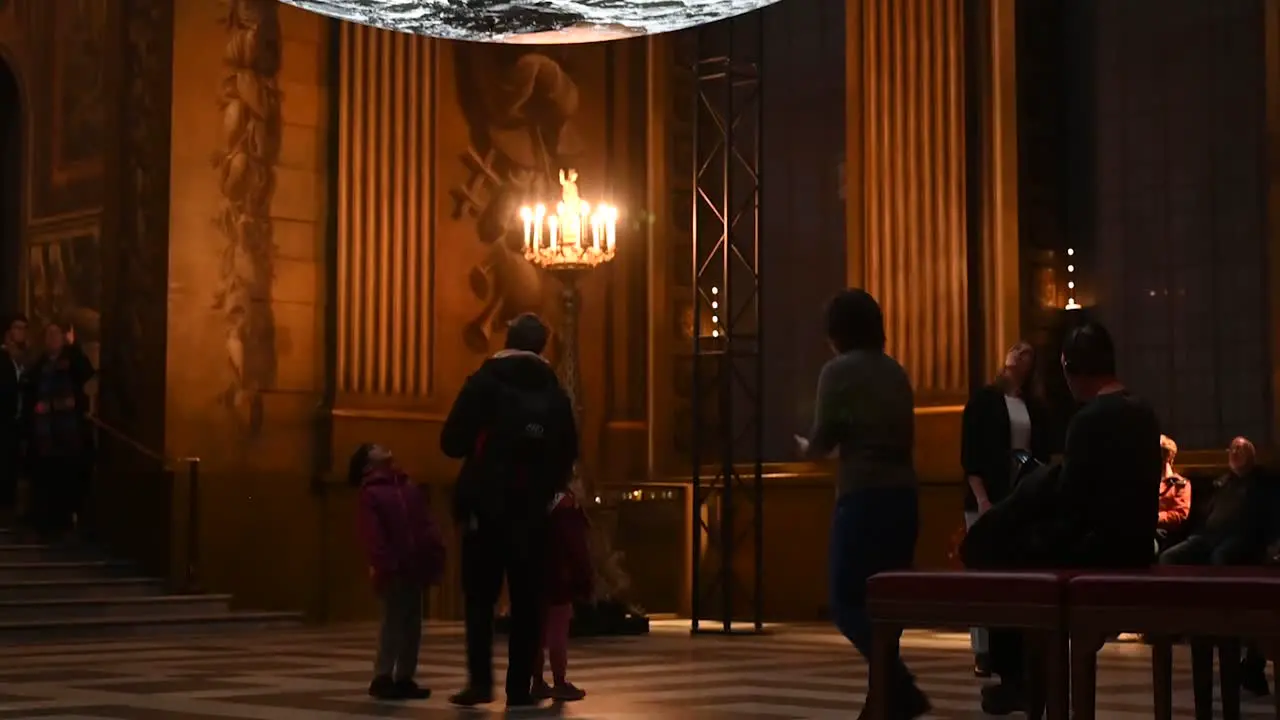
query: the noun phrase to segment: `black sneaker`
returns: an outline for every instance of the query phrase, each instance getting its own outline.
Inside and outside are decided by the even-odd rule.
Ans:
[[[982,687],[981,695],[981,708],[984,713],[995,716],[1005,716],[1018,712],[1024,712],[1026,707],[1025,693],[1019,688],[1002,682]]]
[[[536,698],[530,693],[525,695],[508,695],[506,703],[507,708],[529,708],[536,707],[540,704],[540,700]]]
[[[368,695],[373,698],[381,700],[395,700],[402,698],[397,692],[397,686],[390,676],[380,676],[375,677],[371,682],[368,689]]]
[[[430,689],[420,687],[414,680],[406,678],[401,680],[395,681],[394,686],[395,691],[401,699],[414,700],[424,700],[429,699],[432,693]]]
[[[931,712],[932,708],[931,702],[919,687],[913,682],[900,698],[899,716],[908,720],[914,720]]]
[[[1241,688],[1247,692],[1257,697],[1266,697],[1271,693],[1265,672],[1265,665],[1261,668],[1247,663],[1242,663],[1240,678]]]
[[[467,687],[450,697],[449,702],[454,705],[468,707],[491,703],[494,699],[493,691],[477,688]]]

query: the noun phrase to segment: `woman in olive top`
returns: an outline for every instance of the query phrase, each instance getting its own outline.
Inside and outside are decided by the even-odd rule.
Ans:
[[[993,382],[974,393],[964,409],[962,422],[961,461],[966,477],[966,492],[964,510],[966,527],[972,526],[979,516],[1011,491],[1014,469],[1014,451],[1025,451],[1044,463],[1051,452],[1049,426],[1046,409],[1038,391],[1035,350],[1028,342],[1018,342],[1007,352],[1003,366]],[[975,674],[981,677],[990,677],[986,631],[975,627],[971,632],[971,642],[975,657]]]
[[[914,403],[912,386],[903,368],[884,351],[886,341],[882,312],[874,298],[863,290],[851,289],[838,294],[828,305],[827,316],[828,337],[835,355],[820,371],[814,422],[808,437],[796,437],[800,452],[805,458],[824,458],[839,449],[838,493],[831,531],[829,563],[832,618],[839,629],[868,660],[871,652],[871,627],[865,603],[867,579],[879,572],[906,569],[912,565],[918,529],[918,494],[913,462]],[[893,668],[892,693],[887,699],[888,718],[919,718],[931,708],[928,700],[918,688],[913,677],[899,658]],[[864,705],[863,717],[870,717]]]

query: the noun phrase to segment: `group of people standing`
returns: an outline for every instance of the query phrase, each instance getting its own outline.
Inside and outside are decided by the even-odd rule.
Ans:
[[[55,543],[70,539],[83,526],[94,455],[94,436],[89,420],[90,404],[86,386],[96,373],[91,361],[74,342],[74,331],[58,322],[46,323],[40,346],[33,351],[28,344],[29,322],[21,313],[0,317],[3,334],[0,364],[0,525],[16,524],[42,542]],[[29,482],[26,507],[19,507],[19,481],[24,475]]]
[[[1243,437],[1234,438],[1228,451],[1229,472],[1217,480],[1198,523],[1192,523],[1191,483],[1174,471],[1177,443],[1159,432],[1159,423],[1148,405],[1127,392],[1115,376],[1114,347],[1103,326],[1091,322],[1069,332],[1060,360],[1074,398],[1084,403],[1074,415],[1062,443],[1054,436],[1052,419],[1039,387],[1035,349],[1024,341],[1011,348],[995,381],[974,393],[963,412],[961,461],[966,477],[965,521],[968,532],[962,552],[968,566],[996,568],[1127,568],[1163,564],[1254,564],[1280,553],[1280,485],[1257,465],[1253,444]],[[1023,658],[1014,635],[971,630],[976,675],[1001,680],[983,691],[983,709],[991,714],[1006,714],[1024,708]],[[1268,693],[1261,657],[1254,650],[1244,661],[1244,687],[1262,694]],[[1062,462],[1053,462],[1061,447]]]
[[[991,568],[1139,567],[1151,564],[1162,465],[1159,424],[1151,406],[1128,391],[1116,375],[1114,344],[1105,327],[1091,321],[1073,329],[1064,340],[1059,361],[1066,384],[1080,406],[1067,429],[1061,461],[1037,467],[1031,456],[1047,461],[1054,444],[1035,391],[1035,350],[1023,342],[1011,349],[994,383],[975,394],[965,411],[962,461],[970,486],[965,510],[971,525],[961,552],[968,566]],[[853,288],[838,295],[827,307],[827,334],[835,356],[820,372],[814,421],[808,435],[797,439],[801,455],[815,459],[839,451],[838,497],[833,518],[830,553],[830,602],[835,625],[869,659],[871,631],[866,604],[866,581],[876,573],[910,568],[918,535],[918,489],[913,464],[914,397],[909,380],[901,366],[884,352],[886,340],[882,312],[872,295]],[[982,705],[985,712],[1003,715],[1025,708],[1024,653],[1018,632],[987,633],[989,667],[1002,681],[983,689]],[[863,711],[882,702],[890,719],[914,719],[928,712],[931,705],[900,658],[894,660],[888,697],[869,697]]]
[[[572,403],[544,355],[550,331],[535,314],[523,314],[509,324],[505,349],[488,358],[465,382],[441,431],[441,448],[447,456],[464,461],[454,493],[453,516],[460,536],[465,615],[468,683],[449,700],[460,707],[486,704],[495,700],[493,669],[494,613],[505,581],[509,606],[509,654],[505,686],[507,707],[530,707],[548,699],[563,703],[582,699],[586,694],[567,680],[567,646],[574,603],[591,599],[593,574],[587,545],[588,519],[572,488],[578,456],[578,438]],[[422,699],[431,694],[414,681],[421,630],[423,589],[439,581],[444,567],[444,539],[426,509],[425,498],[395,464],[390,451],[380,445],[362,445],[350,461],[349,480],[360,489],[360,534],[365,548],[371,580],[383,603],[383,622],[369,695],[386,700]],[[552,682],[545,681],[544,665],[550,660]]]

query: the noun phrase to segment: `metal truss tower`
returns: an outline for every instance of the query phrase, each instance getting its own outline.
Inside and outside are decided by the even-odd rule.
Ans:
[[[694,93],[691,121],[692,177],[691,232],[693,351],[691,397],[692,434],[691,447],[693,514],[691,625],[693,632],[733,633],[762,631],[763,501],[763,390],[761,286],[761,197],[763,12],[757,11],[693,30],[688,61]]]

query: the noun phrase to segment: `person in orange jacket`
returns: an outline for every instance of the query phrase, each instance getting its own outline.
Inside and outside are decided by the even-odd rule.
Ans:
[[[1164,461],[1164,470],[1161,482],[1157,529],[1161,541],[1176,530],[1189,518],[1191,503],[1191,485],[1189,481],[1174,471],[1173,465],[1177,452],[1177,445],[1170,437],[1161,434],[1160,443]]]

